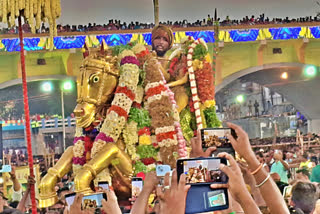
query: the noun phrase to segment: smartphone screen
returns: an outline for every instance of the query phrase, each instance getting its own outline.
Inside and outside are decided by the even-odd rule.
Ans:
[[[181,159],[177,161],[177,165],[178,179],[183,172],[186,176],[186,183],[191,184],[216,183],[226,183],[228,182],[228,178],[226,174],[222,172],[219,168],[220,163],[227,164],[227,160],[224,158],[202,158],[200,159]]]
[[[109,183],[106,181],[100,181],[99,183],[98,181],[99,190],[101,188],[103,190],[109,190]]]
[[[82,209],[98,208],[103,206],[101,202],[103,198],[107,200],[107,197],[105,193],[99,193],[95,194],[89,195],[83,197],[82,202]]]
[[[69,193],[71,194],[66,194],[65,197],[66,203],[67,201],[68,208],[70,211],[70,206],[73,204],[76,193]]]
[[[234,157],[235,157],[235,152],[232,146],[227,137],[228,134],[234,136],[232,137],[237,138],[236,134],[234,130],[229,128],[208,128],[204,129],[201,129],[202,146],[205,151],[207,148],[215,146],[217,148],[215,152],[213,153],[213,157],[216,157],[217,154],[222,152],[226,152],[230,154]]]
[[[135,200],[138,196],[142,190],[143,186],[143,182],[142,178],[132,178],[132,200]]]
[[[212,208],[214,208],[227,205],[227,202],[225,192],[224,190],[216,190],[212,191],[204,193],[204,194],[208,194],[206,195],[208,196],[203,198],[207,198],[207,207]]]

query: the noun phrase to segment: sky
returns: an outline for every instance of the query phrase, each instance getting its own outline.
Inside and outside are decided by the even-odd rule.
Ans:
[[[231,19],[240,19],[246,15],[250,16],[253,15],[257,16],[262,13],[265,13],[265,16],[270,18],[277,17],[284,18],[287,16],[294,18],[313,15],[320,11],[320,6],[316,5],[316,0],[159,0],[160,12],[160,21],[173,21],[186,19],[190,22],[194,22],[198,19],[206,18],[208,14],[213,15],[215,6],[218,10],[218,16],[222,19],[229,15]],[[60,24],[86,24],[90,22],[100,24],[107,23],[109,19],[119,19],[126,22],[137,21],[145,23],[150,23],[154,21],[153,12],[153,0],[61,0],[62,16],[56,22]]]

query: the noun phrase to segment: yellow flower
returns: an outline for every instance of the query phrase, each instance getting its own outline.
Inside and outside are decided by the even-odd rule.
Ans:
[[[206,102],[205,100],[204,106],[207,108],[209,108],[216,105],[216,104],[215,100],[207,100]]]
[[[200,68],[201,69],[203,67],[202,62],[197,59],[196,59],[194,60],[193,61],[193,69],[196,70]]]
[[[205,56],[205,60],[211,64],[212,62],[212,58],[210,54],[209,53]]]
[[[150,145],[151,143],[151,139],[149,135],[141,135],[143,136],[139,136],[139,145]]]

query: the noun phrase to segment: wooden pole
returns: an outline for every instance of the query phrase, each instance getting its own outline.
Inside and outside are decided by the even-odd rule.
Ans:
[[[216,77],[216,63],[218,52],[219,33],[219,22],[217,18],[217,10],[215,7],[214,22],[214,38],[215,40],[213,44],[213,56],[212,65],[214,84],[214,89],[212,93],[213,93],[215,97],[215,93]]]
[[[159,1],[157,0],[153,0],[154,10],[154,18],[155,26],[159,25]]]
[[[33,158],[31,139],[31,135],[30,116],[28,100],[27,81],[26,81],[25,60],[24,51],[23,36],[21,20],[21,13],[18,19],[19,29],[20,49],[21,70],[22,74],[23,97],[24,104],[25,120],[25,124],[27,143],[28,160],[30,175],[32,177],[34,177]],[[32,214],[37,214],[37,210],[35,197],[35,193],[34,184],[30,184],[30,193],[32,205]]]

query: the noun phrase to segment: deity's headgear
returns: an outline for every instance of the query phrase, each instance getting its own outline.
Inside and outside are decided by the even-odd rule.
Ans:
[[[172,31],[171,28],[168,27],[163,25],[158,25],[154,27],[152,31],[152,44],[154,40],[154,39],[158,37],[159,35],[167,37],[169,44],[169,49],[172,48],[174,41],[174,36]]]

